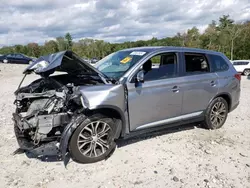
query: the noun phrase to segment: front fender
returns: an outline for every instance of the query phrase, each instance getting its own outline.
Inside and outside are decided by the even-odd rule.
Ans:
[[[63,161],[64,161],[65,167],[67,163],[66,159],[68,148],[69,141],[73,133],[77,127],[80,123],[81,122],[85,119],[86,119],[86,116],[84,115],[79,116],[74,118],[73,117],[70,123],[66,126],[61,136],[59,149],[61,153]]]
[[[75,117],[73,117],[71,121],[65,128],[61,136],[59,148],[60,153],[61,151],[62,160],[64,161],[64,165],[66,166],[69,158],[70,158],[68,154],[68,146],[72,135],[76,129],[88,116],[82,114]],[[116,121],[117,129],[115,135],[115,139],[118,139],[120,136],[121,131],[123,127],[123,123],[125,120],[123,115],[120,121],[118,118]],[[98,106],[100,107],[95,109],[95,110],[99,110],[103,109],[104,106]],[[109,106],[110,109],[115,109],[113,108],[112,108]],[[104,107],[107,109],[107,106]],[[119,111],[116,112],[120,113]]]

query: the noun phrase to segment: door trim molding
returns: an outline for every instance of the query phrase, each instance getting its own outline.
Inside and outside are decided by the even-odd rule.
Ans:
[[[159,126],[164,124],[168,124],[173,123],[177,121],[181,121],[187,119],[199,116],[204,112],[202,111],[198,111],[200,112],[196,112],[192,113],[179,116],[171,118],[169,118],[167,119],[154,122],[142,125],[137,127],[135,130],[139,130],[152,127]]]

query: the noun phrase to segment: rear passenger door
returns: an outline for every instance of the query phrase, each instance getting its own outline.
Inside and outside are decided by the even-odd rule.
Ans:
[[[181,86],[180,86],[183,91],[183,96],[182,115],[189,114],[197,112],[201,112],[206,109],[211,99],[217,94],[218,90],[218,78],[217,74],[211,71],[211,67],[206,54],[198,53],[182,53],[183,65],[183,81]]]
[[[27,61],[23,58],[25,57],[20,54],[16,54],[15,56],[16,60],[16,63],[21,64],[27,63],[25,62]]]

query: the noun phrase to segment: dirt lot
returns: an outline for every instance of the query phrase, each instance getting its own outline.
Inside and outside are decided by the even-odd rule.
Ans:
[[[0,155],[0,160],[1,164],[0,173],[0,187],[52,187],[50,188],[59,187],[116,187],[159,187],[178,188],[210,187],[241,188],[250,187],[250,107],[250,81],[243,77],[242,80],[242,92],[240,105],[235,111],[230,114],[226,123],[222,129],[214,131],[210,131],[190,126],[181,129],[168,131],[164,134],[155,134],[152,136],[145,136],[122,142],[111,157],[108,160],[93,164],[85,165],[80,164],[70,161],[66,169],[61,161],[45,162],[35,158],[29,158],[24,154],[11,155],[18,147],[14,136],[11,115],[14,110],[13,100],[14,100],[13,92],[17,87],[22,77],[21,73],[26,66],[20,65],[6,65],[0,64]],[[27,81],[34,79],[32,75]]]

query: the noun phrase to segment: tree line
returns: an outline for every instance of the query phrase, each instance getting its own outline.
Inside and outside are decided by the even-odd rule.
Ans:
[[[87,38],[74,42],[70,33],[66,33],[65,37],[58,37],[54,40],[45,41],[44,46],[34,42],[24,45],[5,46],[0,49],[0,54],[15,53],[22,53],[32,57],[36,57],[65,50],[71,50],[78,54],[79,56],[89,58],[101,58],[115,51],[126,48],[146,46],[178,46],[199,48],[213,50],[222,52],[231,59],[250,59],[250,21],[237,23],[227,15],[223,15],[216,21],[213,20],[202,33],[195,27],[189,29],[183,33],[177,33],[175,36],[158,39],[154,37],[152,39],[148,40],[129,41],[121,43],[113,43]]]

